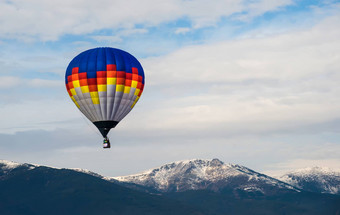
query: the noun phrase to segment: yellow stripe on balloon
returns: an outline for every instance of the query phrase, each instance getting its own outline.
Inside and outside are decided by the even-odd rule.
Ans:
[[[70,91],[72,95],[72,96],[77,95],[76,92],[74,88],[70,89]]]
[[[133,108],[139,99],[138,95],[137,97],[131,106],[131,108]]]
[[[107,78],[107,85],[115,85],[116,83],[116,78]]]
[[[75,80],[74,82],[73,80],[73,84],[74,88],[79,87],[80,87],[80,83],[79,80]]]
[[[132,81],[131,86],[133,88],[137,88],[138,81]]]
[[[116,85],[116,92],[123,92],[124,91],[124,87],[126,86],[123,85]]]
[[[93,104],[100,104],[98,92],[94,91],[96,92],[90,92],[91,97]]]
[[[92,92],[90,92],[90,94],[92,98],[96,98],[99,97],[98,92],[96,91]]]
[[[94,104],[100,104],[100,102],[99,98],[92,98],[93,105]]]
[[[134,95],[138,96],[138,95],[140,91],[140,89],[136,89],[136,90],[134,94]]]
[[[82,93],[89,93],[90,91],[89,92],[89,87],[87,86],[82,86],[81,89]]]
[[[76,102],[76,101],[72,95],[71,97],[72,100],[75,104]]]
[[[98,92],[103,92],[107,91],[107,85],[98,85]]]
[[[79,104],[78,103],[72,95],[71,97],[72,101],[75,103],[78,108],[80,108]]]
[[[124,93],[129,94],[130,93],[130,89],[131,87],[126,86],[124,89]]]

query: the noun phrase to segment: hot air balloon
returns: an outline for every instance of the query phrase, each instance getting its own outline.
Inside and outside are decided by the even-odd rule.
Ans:
[[[78,108],[98,129],[104,138],[104,148],[110,148],[110,143],[107,135],[112,127],[113,129],[133,108],[139,99],[143,91],[145,78],[143,68],[137,59],[129,53],[119,49],[106,47],[104,48],[96,48],[85,51],[76,56],[68,65],[65,76],[65,82],[68,93],[72,100]]]

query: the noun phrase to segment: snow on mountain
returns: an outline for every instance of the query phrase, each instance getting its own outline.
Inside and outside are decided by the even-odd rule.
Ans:
[[[37,167],[37,165],[26,164],[22,164],[11,161],[4,160],[0,160],[0,180],[5,177],[9,175],[13,172],[14,172],[19,169],[22,170],[26,171],[27,170],[31,170]]]
[[[302,169],[296,171],[290,172],[278,177],[278,179],[294,186],[301,189],[313,192],[324,193],[336,194],[340,195],[340,172],[337,172],[329,168],[321,167],[312,167],[308,168]]]
[[[27,164],[25,163],[23,164],[11,161],[4,160],[0,160],[0,171],[4,172],[8,172],[13,170],[14,169],[21,167],[23,167],[29,169],[34,169],[34,168],[39,166],[40,165]]]
[[[228,188],[242,190],[248,192],[255,192],[266,193],[269,187],[275,187],[279,189],[298,191],[293,187],[276,179],[270,177],[256,172],[240,165],[230,164],[225,164],[221,161],[217,159],[207,160],[196,159],[194,160],[179,161],[163,165],[163,166],[153,169],[137,174],[110,178],[127,183],[132,183],[152,188],[162,192],[179,192],[189,190],[199,190],[206,189],[216,191]]]
[[[4,170],[8,170],[13,169],[21,165],[21,164],[15,162],[3,160],[0,160],[0,168]]]
[[[22,170],[22,171],[35,169],[35,168],[40,166],[41,165],[22,163],[24,164],[11,161],[4,160],[0,160],[0,177],[3,176],[9,175],[12,172],[19,169]],[[86,169],[74,168],[70,168],[70,170],[71,170],[83,173],[97,177],[101,178],[105,178],[104,177],[94,172],[90,171]],[[44,166],[46,167],[56,169],[65,169],[56,167]]]
[[[105,179],[103,178],[105,177],[101,175],[86,169],[76,168],[70,168],[70,170],[72,170],[83,173],[97,177]]]
[[[189,190],[205,190],[219,191],[228,189],[233,191],[238,190],[249,192],[267,194],[270,192],[274,193],[279,190],[300,191],[299,189],[315,192],[322,193],[340,194],[340,172],[336,172],[326,168],[314,167],[300,170],[288,173],[276,179],[254,171],[243,166],[232,164],[225,164],[221,161],[217,159],[207,160],[195,159],[193,160],[179,161],[163,165],[163,166],[137,174],[117,177],[105,177],[91,171],[84,169],[75,168],[70,170],[73,170],[94,176],[116,183],[121,183],[136,189],[145,189],[142,187],[163,192],[179,192]],[[10,161],[0,160],[0,180],[19,171],[25,171],[37,168],[40,165],[22,164]],[[56,169],[61,168],[49,167]]]

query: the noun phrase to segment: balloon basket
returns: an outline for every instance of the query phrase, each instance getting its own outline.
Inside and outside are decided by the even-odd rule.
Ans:
[[[106,148],[110,148],[110,142],[108,138],[106,136],[103,141],[103,148],[105,149]]]

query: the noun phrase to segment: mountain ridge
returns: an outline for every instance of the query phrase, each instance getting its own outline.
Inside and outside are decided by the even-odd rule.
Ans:
[[[193,163],[198,164],[205,164],[205,171],[209,172],[208,166],[211,172],[215,173],[207,176],[202,169],[195,173],[200,173],[196,179],[196,182],[203,182],[198,180],[205,177],[213,183],[221,179],[220,172],[214,172],[211,167],[219,167],[224,166],[225,170],[229,169],[229,173],[228,177],[240,175],[242,173],[250,175],[249,180],[258,179],[258,177],[264,177],[269,180],[273,180],[282,186],[296,191],[303,190],[320,193],[327,193],[340,195],[340,172],[324,167],[311,167],[290,171],[280,176],[273,177],[257,172],[241,165],[229,163],[225,163],[216,158],[212,159],[196,159],[184,160],[172,162],[134,174],[123,176],[110,177],[101,175],[90,170],[78,168],[63,168],[47,166],[46,167],[57,169],[68,169],[87,174],[112,182],[121,184],[127,187],[134,187],[138,190],[140,188],[145,191],[144,186],[150,189],[154,192],[162,192],[167,191],[169,184],[168,180],[159,178],[151,182],[143,183],[131,179],[143,176],[147,178],[151,175],[157,175],[160,171],[162,177],[168,177],[164,171],[168,171],[179,165],[189,165]],[[29,170],[42,166],[37,164],[21,163],[5,160],[0,160],[0,178],[18,167]],[[172,191],[196,190],[205,189],[210,185],[207,182],[200,187],[192,181],[188,180],[191,183],[189,187],[182,189],[179,187],[172,187]],[[261,190],[254,187],[244,187],[244,189],[253,190]],[[210,187],[211,190],[218,191],[219,189],[215,187]]]
[[[312,192],[325,193],[335,194],[340,195],[340,172],[337,172],[329,168],[321,167],[307,167],[309,168],[300,169],[293,171],[288,172],[277,178],[280,180],[290,184],[300,189]]]
[[[165,214],[169,215],[174,214],[184,214],[201,215],[200,211],[191,206],[173,199],[168,198],[134,190],[86,173],[64,168],[53,168],[39,165],[32,168],[29,164],[11,165],[7,162],[0,162],[0,215],[43,215],[47,214],[52,215],[56,215],[63,214],[68,215],[81,214],[85,215],[102,214],[122,215],[139,214],[147,214],[154,215]]]
[[[240,165],[234,164],[225,164],[221,161],[215,158],[216,159],[196,159],[172,162],[161,166],[157,168],[152,169],[136,174],[125,176],[107,178],[127,183],[132,183],[148,187],[153,187],[162,192],[180,192],[188,190],[197,190],[208,189],[214,191],[218,191],[226,187],[230,187],[235,185],[234,181],[236,180],[243,181],[243,185],[236,188],[251,191],[255,191],[264,192],[262,186],[269,185],[274,185],[278,188],[288,189],[299,192],[299,190],[290,185]],[[254,184],[258,184],[261,183],[262,187],[256,185]]]
[[[315,193],[302,190],[290,189],[289,185],[240,165],[225,164],[217,159],[208,161],[198,159],[194,161],[183,162],[180,161],[168,166],[184,172],[184,176],[190,176],[189,178],[183,177],[173,181],[177,183],[182,182],[196,183],[195,178],[197,174],[189,175],[193,173],[200,173],[199,181],[210,177],[215,180],[208,183],[195,184],[205,189],[181,189],[190,187],[181,186],[177,189],[173,187],[165,192],[135,184],[122,182],[102,176],[87,170],[79,169],[53,168],[44,166],[6,162],[0,162],[0,215],[43,215],[47,214],[54,215],[62,213],[66,215],[82,214],[86,215],[95,214],[111,214],[124,215],[133,214],[164,215],[168,214],[187,215],[223,215],[228,214],[249,215],[280,214],[301,215],[340,214],[340,195]],[[227,182],[221,181],[219,171],[213,172],[217,170],[230,172]]]

